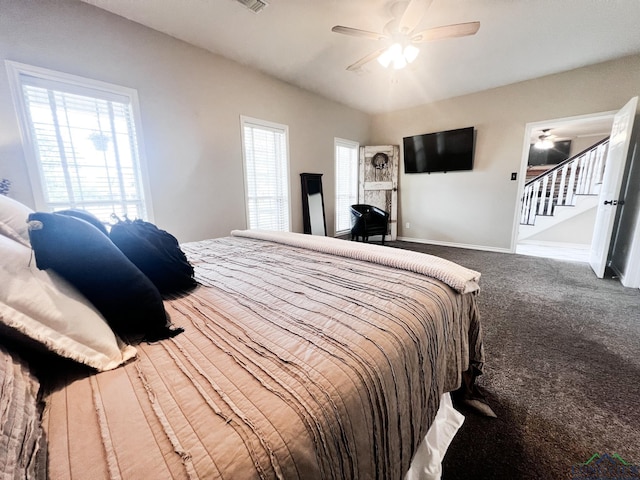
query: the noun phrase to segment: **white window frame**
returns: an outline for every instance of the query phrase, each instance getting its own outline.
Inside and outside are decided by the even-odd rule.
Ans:
[[[341,201],[340,197],[345,194],[340,191],[340,186],[341,174],[339,166],[339,161],[338,148],[346,148],[354,151],[354,165],[351,167],[355,169],[355,177],[353,180],[352,191],[354,199],[352,203],[357,203],[358,193],[358,178],[359,146],[358,142],[335,137],[334,142],[335,172],[335,224],[336,236],[347,234],[350,230],[350,225],[340,229],[341,225],[339,223],[339,214]]]
[[[251,191],[248,178],[248,169],[245,132],[245,126],[251,126],[259,128],[278,132],[284,134],[285,164],[286,178],[282,180],[286,186],[285,190],[286,194],[286,210],[287,220],[286,231],[291,231],[291,202],[290,179],[289,146],[289,133],[288,126],[247,116],[240,115],[240,125],[242,144],[243,164],[245,197],[246,223],[246,228],[251,229],[250,200],[249,196]]]
[[[10,90],[12,95],[18,118],[22,143],[36,209],[44,211],[50,210],[45,198],[43,186],[43,177],[36,149],[29,122],[27,108],[23,94],[21,77],[26,76],[35,78],[51,84],[58,83],[63,85],[68,91],[78,94],[99,98],[128,99],[132,113],[136,139],[139,181],[141,188],[142,201],[145,211],[145,220],[154,221],[146,158],[143,141],[141,117],[137,91],[131,88],[43,68],[12,61],[6,59],[5,63],[8,74]]]

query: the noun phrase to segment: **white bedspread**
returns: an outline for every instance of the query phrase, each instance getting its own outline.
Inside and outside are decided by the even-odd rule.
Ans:
[[[372,244],[346,241],[330,237],[286,232],[280,232],[260,230],[233,230],[231,236],[266,240],[282,244],[305,248],[316,251],[375,263],[426,275],[437,279],[447,284],[460,293],[468,293],[479,290],[480,273],[439,257],[426,254]]]

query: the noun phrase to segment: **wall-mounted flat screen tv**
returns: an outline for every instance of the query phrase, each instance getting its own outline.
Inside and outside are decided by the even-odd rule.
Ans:
[[[535,148],[534,144],[531,144],[529,152],[528,163],[529,166],[557,164],[569,158],[571,147],[571,140],[563,140],[561,141],[555,141],[553,148],[547,149],[541,149]]]
[[[473,126],[459,129],[423,134],[403,138],[405,173],[417,173],[446,172],[466,170],[472,170],[473,166],[474,147],[475,139]]]

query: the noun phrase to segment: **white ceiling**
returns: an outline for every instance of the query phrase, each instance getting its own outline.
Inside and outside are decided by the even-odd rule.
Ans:
[[[390,0],[268,0],[269,6],[256,15],[235,0],[82,0],[149,27],[244,64],[249,65],[285,81],[369,113],[391,111],[500,86],[640,52],[640,5],[638,0],[434,0],[415,31],[453,23],[480,21],[481,27],[476,35],[435,41],[421,45],[421,52],[414,63],[400,71],[386,70],[375,61],[366,65],[364,72],[348,72],[346,67],[371,52],[384,46],[384,41],[341,35],[330,31],[335,24],[379,32],[392,17]]]

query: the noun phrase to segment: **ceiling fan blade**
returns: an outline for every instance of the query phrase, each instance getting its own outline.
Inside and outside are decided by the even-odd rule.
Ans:
[[[358,70],[367,63],[375,59],[383,53],[388,48],[386,47],[377,50],[367,55],[351,65],[348,66],[346,70],[351,71],[356,71]]]
[[[411,0],[409,3],[400,20],[399,27],[400,34],[410,34],[415,29],[422,19],[427,10],[430,6],[433,0]]]
[[[480,22],[473,22],[463,23],[437,27],[425,30],[416,34],[411,37],[411,42],[418,43],[441,39],[473,35],[480,29]]]
[[[368,38],[376,40],[384,39],[389,38],[385,34],[368,31],[354,28],[337,25],[332,28],[333,32],[352,36]]]

